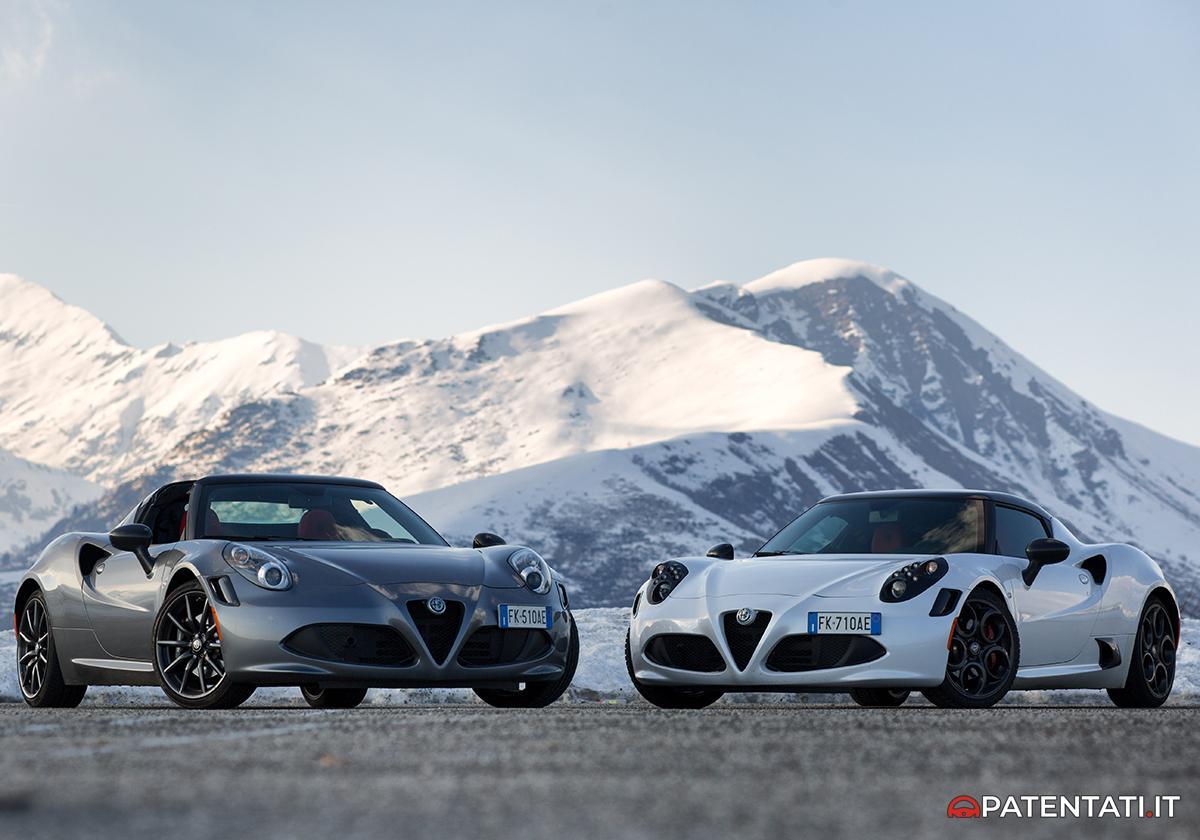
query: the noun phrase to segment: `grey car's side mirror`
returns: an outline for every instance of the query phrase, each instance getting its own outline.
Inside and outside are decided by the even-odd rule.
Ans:
[[[116,550],[132,552],[148,577],[152,576],[153,570],[153,559],[150,555],[148,549],[152,542],[153,533],[150,527],[144,524],[135,523],[116,527],[108,535],[109,542]]]
[[[493,533],[487,532],[480,532],[475,535],[471,546],[476,549],[493,546],[504,545],[505,539]]]
[[[1066,560],[1070,554],[1070,547],[1062,541],[1052,538],[1040,538],[1032,541],[1026,548],[1026,555],[1029,561],[1028,567],[1021,573],[1026,586],[1031,586],[1043,566],[1060,563]]]
[[[732,545],[728,543],[721,543],[710,548],[706,554],[707,557],[716,558],[724,560],[734,560],[734,549]]]

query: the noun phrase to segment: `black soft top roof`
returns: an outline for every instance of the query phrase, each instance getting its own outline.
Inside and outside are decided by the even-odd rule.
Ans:
[[[1026,509],[1048,519],[1053,518],[1051,514],[1039,505],[1021,497],[1006,492],[963,489],[936,490],[906,489],[902,490],[860,492],[834,495],[820,501],[902,498],[951,499],[982,499]]]
[[[332,484],[384,489],[379,483],[360,479],[344,477],[280,474],[225,474],[204,476],[194,483],[200,485],[256,484],[277,483],[294,484],[299,483]]]

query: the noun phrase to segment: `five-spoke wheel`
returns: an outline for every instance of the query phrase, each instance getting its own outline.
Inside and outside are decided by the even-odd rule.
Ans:
[[[1168,697],[1172,688],[1175,673],[1178,633],[1175,620],[1163,597],[1156,595],[1150,598],[1143,609],[1134,645],[1134,651],[1124,688],[1108,690],[1111,699],[1118,706],[1134,708],[1148,708],[1160,706]]]
[[[925,690],[923,694],[936,705],[945,707],[974,708],[993,706],[1008,692],[1015,678],[1019,657],[1019,643],[1015,623],[1002,598],[989,589],[979,589],[968,596],[957,619],[950,641],[946,675],[942,684],[934,689]]]
[[[179,705],[191,708],[229,708],[239,705],[253,693],[253,687],[234,684],[226,672],[218,623],[205,591],[199,582],[192,582],[178,589],[169,596],[160,610],[154,625],[154,665],[161,686],[166,694]]]

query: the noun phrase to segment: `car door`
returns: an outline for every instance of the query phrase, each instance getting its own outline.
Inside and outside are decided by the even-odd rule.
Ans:
[[[156,564],[153,576],[148,578],[133,553],[118,551],[96,565],[83,581],[84,604],[92,627],[102,647],[114,658],[150,661],[152,648],[151,637],[162,564]],[[151,555],[160,555],[161,547],[151,549]]]
[[[1085,558],[1073,555],[1063,562],[1042,567],[1031,587],[1018,578],[1014,583],[1020,644],[1020,663],[1021,667],[1062,663],[1075,658],[1090,638],[1099,598],[1092,577],[1076,566]],[[996,554],[1025,559],[1025,548],[1032,540],[1051,536],[1042,518],[1018,508],[995,505]]]

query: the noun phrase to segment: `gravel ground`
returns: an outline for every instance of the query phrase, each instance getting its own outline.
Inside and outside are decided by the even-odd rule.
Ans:
[[[47,712],[0,704],[0,771],[7,783],[0,797],[0,837],[150,836],[211,838],[224,836],[299,837],[673,838],[843,836],[939,836],[969,828],[974,834],[1042,836],[1085,828],[1097,836],[1195,837],[1200,829],[1200,708],[1175,707],[1147,713],[1100,708],[1011,707],[980,712],[948,712],[921,705],[883,711],[824,706],[721,706],[698,712],[663,712],[646,705],[575,704],[533,712],[513,712],[473,706],[397,707],[336,711],[250,706],[238,711],[198,713],[159,707],[109,707]],[[999,819],[948,822],[945,805],[956,794],[1178,794],[1175,819]]]

